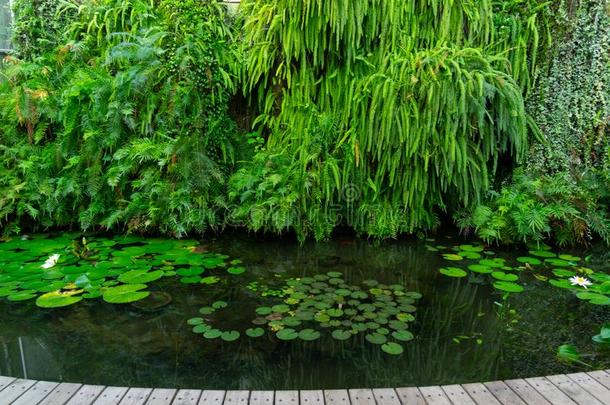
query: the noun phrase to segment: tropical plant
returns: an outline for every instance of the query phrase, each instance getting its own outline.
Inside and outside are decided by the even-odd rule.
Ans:
[[[543,17],[546,5],[532,0],[525,6],[500,7],[499,2],[401,1],[366,0],[325,3],[302,1],[244,1],[244,90],[261,112],[254,124],[258,132],[268,137],[266,148],[233,178],[231,196],[240,206],[232,213],[252,228],[279,231],[294,229],[301,238],[311,234],[318,239],[327,237],[337,224],[348,224],[361,233],[381,237],[395,236],[401,232],[433,228],[438,222],[436,211],[478,201],[488,187],[501,157],[508,155],[518,162],[526,148],[528,128],[534,128],[524,111],[522,92],[530,83],[540,35],[546,27]],[[515,23],[526,15],[528,23]]]

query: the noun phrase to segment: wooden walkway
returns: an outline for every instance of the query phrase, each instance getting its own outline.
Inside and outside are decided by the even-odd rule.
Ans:
[[[593,372],[472,384],[386,389],[367,389],[311,391],[242,391],[188,390],[110,387],[69,383],[58,383],[0,377],[0,405],[14,404],[19,405],[109,405],[113,404],[128,405],[325,405],[528,405],[563,405],[574,404],[589,405],[610,404],[610,370]]]

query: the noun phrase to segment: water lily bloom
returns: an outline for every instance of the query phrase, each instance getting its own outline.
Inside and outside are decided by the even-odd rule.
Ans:
[[[592,285],[592,282],[586,278],[579,276],[574,276],[569,279],[569,280],[572,285],[576,285],[584,287],[585,289],[589,286]]]
[[[48,269],[54,267],[57,263],[60,257],[60,254],[54,254],[50,256],[41,267],[44,269]]]

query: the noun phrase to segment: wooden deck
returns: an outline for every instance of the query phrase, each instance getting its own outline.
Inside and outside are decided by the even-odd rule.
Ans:
[[[109,405],[113,404],[128,405],[287,405],[493,405],[527,405],[573,404],[590,405],[610,404],[610,370],[574,374],[470,384],[389,389],[373,389],[290,391],[241,391],[189,390],[113,387],[67,383],[59,383],[0,377],[0,405],[14,404],[19,405]]]

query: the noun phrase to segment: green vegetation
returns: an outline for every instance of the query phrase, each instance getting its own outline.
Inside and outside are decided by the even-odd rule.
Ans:
[[[340,272],[329,272],[325,274],[318,274],[312,277],[290,278],[272,294],[264,294],[271,289],[258,283],[249,285],[249,289],[257,292],[261,298],[269,297],[263,306],[256,307],[255,312],[258,316],[251,321],[256,327],[247,328],[244,332],[249,338],[259,338],[265,334],[264,325],[279,341],[289,341],[298,339],[309,342],[322,338],[325,331],[336,341],[346,341],[357,335],[362,334],[367,342],[380,346],[382,351],[391,355],[400,355],[404,352],[403,343],[413,340],[414,336],[408,329],[410,322],[415,320],[413,313],[417,310],[413,304],[422,297],[420,293],[406,291],[404,286],[398,284],[384,285],[375,280],[364,280],[361,286],[347,285]],[[193,327],[193,332],[201,335],[206,339],[221,339],[225,341],[236,341],[242,334],[236,330],[224,331],[214,327],[213,322],[215,317],[222,319],[224,315],[216,313],[220,310],[230,310],[226,301],[217,301],[207,307],[203,307],[198,311],[206,318],[198,317],[190,319],[186,322]],[[281,303],[277,302],[278,297],[282,299]]]
[[[148,285],[166,277],[178,277],[183,284],[209,284],[205,278],[214,277],[220,282],[219,274],[231,274],[239,260],[227,261],[227,256],[209,253],[194,253],[197,242],[141,238],[137,237],[95,238],[81,238],[74,235],[63,235],[59,237],[49,237],[42,235],[29,240],[13,239],[0,244],[0,297],[14,302],[36,300],[36,305],[43,308],[57,308],[72,305],[81,301],[100,298],[111,304],[124,304],[139,301],[151,296]],[[155,291],[151,301],[169,303]],[[204,278],[202,274],[212,272],[217,275]]]

